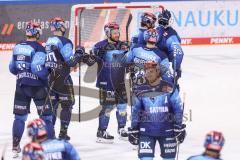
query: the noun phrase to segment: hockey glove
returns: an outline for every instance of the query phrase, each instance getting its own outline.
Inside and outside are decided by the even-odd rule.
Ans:
[[[128,131],[128,141],[133,145],[138,145],[139,143],[139,130],[138,129],[130,128],[129,126]]]
[[[186,130],[185,132],[186,125],[184,124],[180,125],[174,125],[174,133],[177,140],[177,142],[181,144],[184,140],[186,135]]]
[[[83,57],[83,55],[87,54],[85,52],[85,48],[81,46],[77,46],[75,52],[75,56],[79,57]]]
[[[88,66],[92,66],[96,61],[96,58],[93,54],[91,49],[90,54],[85,54],[83,57],[83,62],[87,64]]]

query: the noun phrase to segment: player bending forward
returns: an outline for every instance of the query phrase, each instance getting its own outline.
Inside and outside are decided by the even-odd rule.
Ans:
[[[41,119],[36,119],[29,122],[27,127],[28,131],[28,135],[29,135],[31,139],[30,143],[26,144],[23,150],[23,156],[22,160],[80,160],[80,158],[77,152],[73,146],[68,142],[64,140],[52,139],[47,139],[47,133],[46,126],[43,120]]]
[[[159,68],[157,63],[153,61],[147,61],[144,66],[145,76],[148,84],[140,86],[135,89],[135,95],[134,106],[132,110],[132,117],[131,128],[129,128],[129,140],[131,144],[138,145],[138,157],[142,160],[152,160],[154,156],[156,142],[158,141],[161,151],[161,157],[165,160],[174,160],[176,156],[177,142],[182,143],[185,137],[185,125],[182,124],[183,112],[182,103],[177,89],[173,91],[172,85],[162,80],[159,74]]]
[[[21,151],[20,147],[20,143],[24,130],[25,126],[25,122],[30,112],[30,105],[32,98],[36,106],[39,116],[44,120],[47,126],[49,137],[53,139],[54,135],[52,120],[52,112],[50,104],[48,100],[46,100],[48,95],[47,92],[47,82],[48,70],[44,67],[45,55],[45,51],[43,47],[36,41],[39,39],[41,32],[40,24],[31,22],[28,22],[26,29],[26,40],[16,44],[13,50],[13,55],[9,67],[11,73],[16,75],[17,79],[15,95],[14,100],[14,110],[13,112],[15,116],[14,119],[12,131],[13,144],[12,149],[13,153],[13,157],[18,157],[18,155]]]
[[[210,131],[206,136],[205,142],[204,144],[205,150],[203,154],[202,155],[194,156],[191,157],[186,160],[221,160],[220,156],[222,155],[220,153],[224,144],[225,140],[221,132],[214,131]]]

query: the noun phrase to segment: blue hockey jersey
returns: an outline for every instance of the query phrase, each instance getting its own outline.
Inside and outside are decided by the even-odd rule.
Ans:
[[[199,155],[197,156],[193,156],[188,158],[187,160],[221,160],[223,159],[218,159],[210,157],[206,155]]]
[[[123,42],[120,41],[115,44],[110,44],[106,38],[105,40],[101,41],[94,45],[93,50],[92,50],[98,64],[97,79],[96,87],[104,89],[107,90],[111,90],[113,91],[117,89],[121,89],[125,90],[125,83],[124,83],[127,64],[126,63],[126,56],[125,50],[121,49]]]
[[[77,152],[73,146],[68,142],[63,140],[53,139],[54,140],[49,140],[45,141],[42,143],[41,144],[44,151],[44,154],[45,160],[80,160],[80,158]]]
[[[42,86],[46,85],[48,72],[44,65],[46,56],[44,47],[40,46],[42,45],[35,41],[23,41],[21,42],[16,44],[16,45],[13,49],[13,55],[11,61],[9,65],[9,69],[11,73],[17,76],[17,85],[21,85],[22,84],[30,86]]]
[[[176,68],[174,69],[179,70],[181,68],[181,64],[183,59],[184,54],[182,49],[181,46],[181,40],[179,36],[175,30],[171,27],[165,28],[162,26],[158,26],[156,30],[157,30],[160,38],[157,44],[156,44],[158,48],[166,52],[170,62],[174,65],[174,54],[176,57],[176,62],[175,60],[176,66]],[[172,67],[174,68],[174,66]]]
[[[149,61],[153,61],[159,64],[160,68],[161,77],[165,80],[169,82],[173,83],[173,76],[170,71],[169,67],[170,65],[167,57],[166,54],[157,48],[147,48],[146,46],[142,45],[136,45],[135,47],[131,48],[127,55],[127,63],[129,64],[133,64],[134,66],[133,71],[134,73],[132,78],[134,87],[136,85],[142,85],[146,84],[146,80],[144,74],[145,76],[144,69],[144,64]]]
[[[140,130],[140,134],[144,135],[153,136],[174,136],[174,125],[181,125],[183,116],[183,109],[181,100],[177,89],[172,94],[172,85],[164,81],[160,81],[160,84],[156,86],[145,85],[137,87],[135,90],[134,103],[132,110],[132,117],[131,128],[137,128]]]
[[[54,69],[56,69],[63,63],[64,63],[69,67],[74,67],[79,61],[80,57],[74,57],[73,50],[73,45],[70,39],[67,38],[62,36],[52,36],[54,37],[49,37],[46,43],[46,50],[47,54],[46,63],[46,67]]]

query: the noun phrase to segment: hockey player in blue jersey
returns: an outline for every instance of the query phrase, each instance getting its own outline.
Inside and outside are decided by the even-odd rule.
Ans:
[[[45,68],[44,63],[46,54],[44,48],[36,41],[40,38],[41,30],[40,24],[31,22],[29,22],[26,27],[26,40],[22,41],[16,45],[13,49],[13,54],[12,59],[9,65],[10,72],[17,76],[16,88],[14,100],[14,110],[13,112],[15,116],[14,119],[12,131],[13,140],[13,144],[12,148],[13,152],[13,157],[17,157],[19,152],[21,151],[20,147],[20,143],[24,130],[25,126],[25,122],[30,112],[30,105],[32,98],[36,106],[39,116],[46,122],[49,132],[49,137],[53,139],[53,135],[52,112],[51,107],[49,102],[47,99],[47,82],[48,70]]]
[[[59,138],[69,140],[70,138],[67,133],[69,124],[71,119],[72,109],[73,104],[74,105],[75,101],[74,97],[73,84],[70,74],[71,67],[75,67],[79,62],[81,58],[84,53],[84,49],[80,48],[74,55],[73,52],[73,45],[70,39],[64,37],[65,32],[66,30],[64,20],[60,17],[56,17],[50,20],[50,26],[52,33],[53,31],[53,36],[49,37],[46,43],[46,47],[45,47],[47,54],[46,63],[45,61],[45,66],[50,69],[51,73],[49,79],[49,85],[51,100],[53,107],[54,111],[53,122],[55,126],[58,104],[61,104],[62,109],[60,115],[61,126],[60,131]]]
[[[162,80],[159,71],[159,67],[157,63],[153,61],[149,61],[144,64],[145,77],[148,83],[146,85],[138,86],[134,91],[136,96],[134,98],[135,103],[132,110],[131,128],[129,128],[129,141],[134,145],[138,145],[138,157],[142,160],[153,160],[155,149],[156,142],[158,141],[160,146],[161,152],[161,157],[165,160],[174,160],[176,156],[177,143],[183,143],[185,136],[185,125],[182,124],[183,114],[182,102],[179,95],[178,90],[173,90],[172,84]]]
[[[140,28],[139,27],[137,34],[132,37],[131,42],[131,47],[133,47],[138,44],[143,45],[147,44],[146,43],[146,41],[144,41],[144,31],[146,31],[146,30],[155,28],[155,23],[157,19],[155,15],[149,12],[144,12],[141,17],[141,21]]]
[[[110,22],[104,26],[104,30],[106,35],[106,39],[99,42],[95,44],[91,52],[93,54],[89,57],[94,57],[91,64],[87,65],[91,65],[96,61],[98,65],[98,73],[96,86],[99,88],[99,98],[102,109],[99,114],[99,124],[97,134],[97,142],[102,143],[112,143],[115,137],[111,135],[105,130],[107,130],[110,117],[110,112],[114,109],[115,105],[117,109],[116,114],[118,125],[118,133],[120,139],[127,140],[128,134],[124,127],[125,127],[127,118],[127,110],[126,112],[127,104],[127,98],[125,85],[124,81],[126,68],[126,58],[125,54],[128,49],[127,44],[119,40],[120,36],[119,25],[114,22]]]
[[[220,132],[214,131],[210,131],[206,136],[205,142],[204,144],[205,150],[203,154],[201,155],[193,156],[187,159],[188,160],[221,160],[220,156],[221,156],[220,152],[221,152],[223,145],[224,147],[225,140],[222,133]]]
[[[172,66],[174,73],[174,80],[175,80],[174,84],[179,87],[177,84],[177,80],[181,77],[181,65],[183,58],[184,54],[181,45],[181,40],[178,34],[171,26],[171,15],[170,11],[166,10],[163,10],[158,16],[158,23],[159,25],[156,30],[157,30],[160,36],[159,43],[158,41],[157,45],[161,50],[165,51],[168,57],[170,62],[172,62]]]
[[[173,83],[173,77],[170,71],[170,65],[167,57],[165,53],[158,48],[156,46],[157,41],[158,43],[159,36],[156,30],[154,29],[149,29],[144,32],[144,40],[146,43],[146,45],[137,45],[132,48],[131,49],[128,53],[127,56],[127,62],[128,64],[132,64],[132,68],[133,76],[131,78],[133,82],[133,89],[137,86],[143,85],[147,82],[146,81],[144,74],[144,63],[150,60],[151,60],[159,64],[161,71],[161,75],[163,79],[170,82],[171,83]]]
[[[29,122],[27,127],[28,131],[28,135],[30,136],[31,140],[31,142],[27,144],[24,148],[23,153],[23,157],[29,158],[31,158],[26,160],[80,160],[80,158],[77,152],[73,146],[68,141],[56,139],[48,139],[47,137],[47,133],[46,126],[43,120],[41,119],[36,119]],[[29,147],[32,150],[28,150]],[[45,158],[41,159],[40,158],[44,157]],[[42,156],[42,152],[43,150],[43,154]],[[38,158],[39,158],[39,159],[35,159]]]

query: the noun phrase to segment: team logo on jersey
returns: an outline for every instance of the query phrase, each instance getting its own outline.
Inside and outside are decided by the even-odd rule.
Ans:
[[[140,142],[140,148],[139,153],[153,153],[153,149],[152,151],[150,144],[152,143],[150,141],[146,141],[144,142]]]

